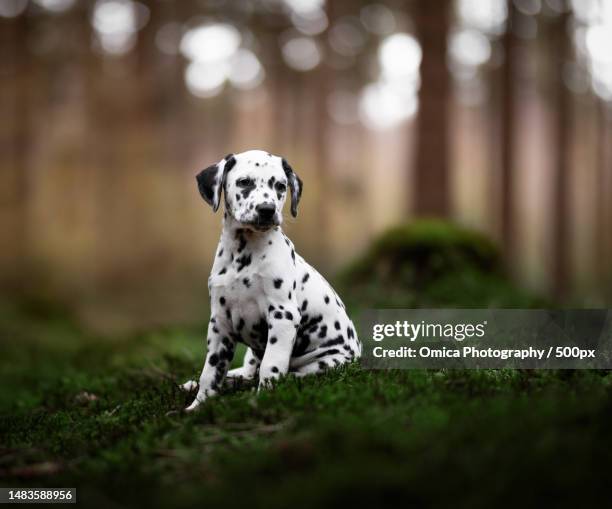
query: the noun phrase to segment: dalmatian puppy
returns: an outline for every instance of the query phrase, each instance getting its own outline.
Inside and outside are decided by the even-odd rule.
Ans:
[[[283,207],[286,197],[290,194],[292,216],[296,217],[302,190],[302,181],[284,159],[261,150],[252,150],[235,155],[231,154],[198,174],[197,183],[201,196],[216,212],[224,194],[225,208],[222,232],[208,284],[211,301],[211,315],[207,337],[207,352],[199,383],[189,381],[181,386],[185,391],[197,390],[197,395],[187,411],[194,411],[208,398],[217,394],[225,378],[259,379],[259,388],[268,386],[271,381],[289,373],[299,376],[316,373],[352,361],[361,355],[361,344],[343,303],[328,282],[296,252],[292,243],[281,229]],[[238,342],[248,345],[242,367],[228,371]]]

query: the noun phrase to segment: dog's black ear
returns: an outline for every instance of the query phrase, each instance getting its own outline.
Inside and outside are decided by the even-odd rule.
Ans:
[[[202,197],[212,208],[215,213],[218,210],[227,172],[237,163],[232,153],[228,154],[223,160],[216,164],[210,166],[198,173],[196,178],[199,191]]]
[[[283,169],[288,180],[289,187],[291,192],[291,213],[293,217],[297,217],[297,211],[299,202],[302,194],[303,184],[301,180],[284,158],[283,157],[282,162]]]

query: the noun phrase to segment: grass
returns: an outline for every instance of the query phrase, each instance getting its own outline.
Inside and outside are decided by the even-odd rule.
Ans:
[[[429,505],[462,507],[533,506],[544,501],[560,506],[584,507],[609,500],[609,470],[612,459],[612,373],[601,371],[424,370],[368,371],[355,364],[317,377],[282,379],[273,390],[258,393],[247,385],[228,388],[222,396],[208,401],[197,415],[181,412],[191,398],[177,389],[177,383],[197,376],[203,360],[203,323],[193,328],[172,328],[117,338],[97,338],[80,329],[59,310],[36,305],[20,306],[0,302],[0,477],[0,486],[77,487],[79,502],[87,507],[228,507],[305,508],[347,505],[385,507]],[[543,302],[516,288],[504,276],[498,254],[485,240],[436,222],[391,230],[344,273],[342,295],[355,306],[491,306],[528,307]]]
[[[355,364],[320,377],[282,380],[273,390],[257,394],[249,387],[228,388],[224,396],[210,401],[196,416],[180,413],[190,398],[178,390],[175,383],[194,376],[200,366],[202,342],[198,330],[176,329],[112,340],[89,337],[69,323],[42,318],[33,321],[7,310],[13,324],[22,321],[22,337],[4,336],[0,384],[0,483],[4,486],[77,486],[81,503],[89,507],[188,507],[199,505],[266,507],[311,507],[353,502],[393,507],[400,500],[407,504],[487,506],[494,500],[520,503],[553,494],[561,504],[584,504],[604,494],[611,456],[612,375],[600,372],[460,371],[365,371]]]

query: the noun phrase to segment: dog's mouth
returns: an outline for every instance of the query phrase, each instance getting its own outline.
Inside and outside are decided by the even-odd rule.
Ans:
[[[242,224],[247,227],[255,231],[262,232],[268,231],[270,229],[279,226],[279,222],[274,219],[266,220],[257,219],[250,221],[243,221]]]

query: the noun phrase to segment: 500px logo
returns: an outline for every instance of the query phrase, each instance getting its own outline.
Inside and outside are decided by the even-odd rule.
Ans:
[[[394,323],[383,324],[379,323],[372,326],[372,339],[375,341],[381,341],[388,338],[405,338],[411,341],[415,341],[419,338],[436,338],[453,339],[457,341],[461,341],[471,338],[482,338],[485,334],[487,320],[478,323],[442,324],[438,323],[434,324],[423,321],[419,323],[398,320]]]

